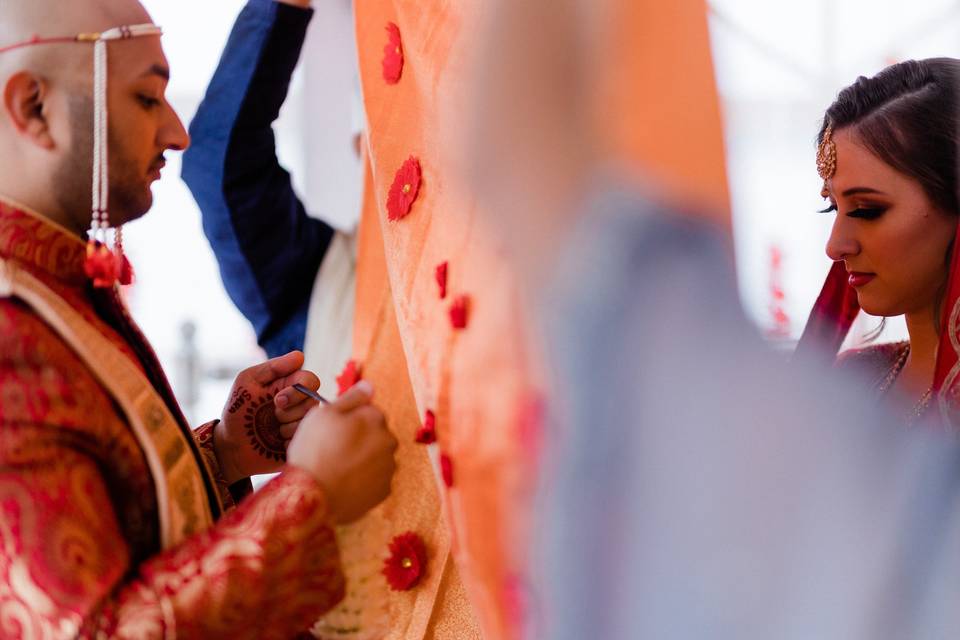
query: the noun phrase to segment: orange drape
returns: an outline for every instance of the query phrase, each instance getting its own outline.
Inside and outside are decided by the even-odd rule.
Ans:
[[[460,141],[443,137],[458,128],[438,126],[454,117],[448,106],[465,103],[466,70],[462,48],[484,8],[479,0],[455,3],[441,0],[366,0],[356,3],[359,61],[368,125],[368,183],[361,224],[354,351],[402,443],[396,494],[384,510],[385,535],[395,535],[418,519],[398,516],[406,510],[441,511],[443,531],[418,531],[429,542],[431,579],[416,593],[390,594],[396,621],[392,637],[476,637],[478,624],[487,638],[515,638],[530,597],[525,578],[541,400],[536,365],[523,332],[523,301],[508,263],[499,255],[484,216],[470,196],[457,189],[448,151]],[[729,216],[719,105],[714,84],[704,0],[617,0],[609,17],[609,66],[599,82],[597,121],[607,154],[659,186],[677,202],[698,205],[709,216],[724,222]],[[424,183],[410,214],[400,221],[387,220],[386,198],[396,172],[411,155],[420,159]],[[384,82],[381,65],[389,21],[398,24],[403,43],[404,67],[398,84]],[[436,413],[439,442],[430,448],[409,444],[427,409]],[[452,298],[470,297],[468,328],[454,331],[448,313]],[[433,274],[440,262],[449,262],[449,297],[441,301]],[[448,489],[441,480],[439,455],[448,455],[453,465],[453,484]],[[448,543],[452,550],[453,567],[443,559]]]

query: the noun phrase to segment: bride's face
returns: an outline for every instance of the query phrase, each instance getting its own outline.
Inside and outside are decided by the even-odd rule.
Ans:
[[[850,276],[850,284],[856,288],[861,309],[872,315],[889,317],[909,313],[931,312],[944,289],[949,268],[949,251],[958,226],[956,212],[945,212],[933,204],[919,182],[897,171],[864,147],[850,129],[842,129],[834,133],[837,155],[836,173],[827,183],[824,195],[836,206],[835,221],[826,248],[827,255],[834,261],[843,261]]]

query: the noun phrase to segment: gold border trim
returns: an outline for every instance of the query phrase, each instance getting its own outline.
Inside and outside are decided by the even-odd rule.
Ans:
[[[121,408],[143,450],[156,487],[162,544],[165,549],[175,545],[187,537],[212,526],[213,516],[199,463],[191,453],[191,446],[164,402],[141,371],[114,345],[89,324],[64,300],[29,273],[10,262],[0,258],[0,295],[17,298],[26,303],[60,335],[87,366]]]

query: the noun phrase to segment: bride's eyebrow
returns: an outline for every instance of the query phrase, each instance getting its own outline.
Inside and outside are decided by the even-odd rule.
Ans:
[[[853,195],[862,194],[887,195],[883,192],[879,190],[869,187],[853,187],[842,192],[843,197],[848,197]]]

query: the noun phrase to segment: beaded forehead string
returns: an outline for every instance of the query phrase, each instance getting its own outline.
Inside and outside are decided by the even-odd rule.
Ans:
[[[70,37],[53,37],[45,38],[38,36],[16,44],[0,48],[0,54],[26,47],[46,44],[85,43],[94,45],[94,75],[93,98],[94,104],[92,186],[92,217],[84,269],[96,288],[111,288],[118,282],[125,285],[133,282],[132,268],[123,251],[122,227],[114,227],[114,247],[111,251],[108,242],[108,233],[111,229],[109,218],[109,169],[107,89],[108,71],[107,42],[147,36],[162,36],[162,29],[154,24],[139,24],[130,26],[121,26],[99,33],[83,33]]]

